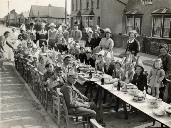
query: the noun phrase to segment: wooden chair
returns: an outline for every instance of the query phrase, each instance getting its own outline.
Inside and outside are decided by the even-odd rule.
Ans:
[[[41,103],[43,103],[43,91],[44,87],[43,82],[43,73],[39,71],[38,72],[38,98]]]
[[[47,110],[49,101],[49,95],[48,97],[50,90],[50,89],[43,84],[43,105],[45,109],[46,110]]]
[[[38,72],[37,68],[34,68],[33,71],[33,91],[37,98],[38,98]]]
[[[34,69],[35,67],[32,65],[30,65],[30,71],[31,75],[30,79],[31,79],[30,83],[30,87],[32,90],[33,92],[34,90],[34,82],[35,84],[34,76],[35,78],[34,74],[35,76]]]
[[[31,76],[32,78],[31,73],[31,64],[29,63],[27,63],[27,82],[30,88],[31,88],[31,80],[32,82]]]
[[[105,128],[103,127],[94,119],[90,119],[90,123],[92,124],[94,128]]]
[[[62,93],[60,92],[60,88],[57,88],[57,94],[56,92],[58,99],[58,100],[62,101],[59,103],[63,104],[61,105],[63,110],[63,113],[58,116],[62,115],[64,117],[65,121],[66,128],[72,128],[72,125],[76,125],[76,128],[77,128],[77,125],[82,124],[83,124],[83,127],[85,128],[85,123],[87,123],[87,128],[89,127],[89,121],[78,120],[78,117],[80,116],[70,115],[68,112],[68,110],[66,105],[65,100]],[[73,122],[71,122],[69,120],[70,118],[74,118],[77,120]],[[85,118],[88,120],[88,117],[82,117]],[[59,106],[58,108],[60,108]],[[59,111],[61,111],[60,109]]]
[[[61,122],[61,114],[63,111],[62,106],[61,99],[60,95],[61,97],[60,92],[56,92],[61,90],[53,90],[52,95],[52,102],[53,100],[52,105],[52,112],[57,119],[57,124],[60,128]]]
[[[23,69],[23,60],[22,62],[23,57],[21,55],[19,58],[19,66],[18,64],[19,68],[19,72],[22,77]]]

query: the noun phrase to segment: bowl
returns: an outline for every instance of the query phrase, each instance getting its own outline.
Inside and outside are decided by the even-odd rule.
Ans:
[[[165,113],[166,112],[162,109],[161,108],[157,109],[155,108],[154,110],[154,107],[152,111],[153,113],[154,114],[158,116],[163,116]]]
[[[147,103],[149,107],[153,108],[157,108],[161,106],[162,102],[162,101],[163,100],[154,98],[152,99],[147,99]]]
[[[171,113],[171,105],[166,107],[165,106],[165,111],[170,117]]]
[[[139,92],[140,94],[140,90],[136,89],[129,89],[128,91],[128,95],[129,94],[133,96],[136,96]]]

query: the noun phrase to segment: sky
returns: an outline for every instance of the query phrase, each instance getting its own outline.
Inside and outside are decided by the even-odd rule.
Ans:
[[[31,7],[31,5],[37,5],[48,6],[50,3],[52,6],[61,7],[65,7],[65,0],[5,0],[0,0],[0,18],[2,18],[6,15],[8,14],[8,1],[9,1],[9,10],[15,9],[18,14],[20,14],[20,13],[25,11],[29,11]],[[69,14],[71,11],[71,0],[67,0],[67,10]]]

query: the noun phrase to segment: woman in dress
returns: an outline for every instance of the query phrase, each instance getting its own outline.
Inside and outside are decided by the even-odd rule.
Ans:
[[[136,31],[131,31],[127,34],[129,34],[129,41],[128,39],[127,44],[126,53],[129,54],[133,54],[135,57],[140,50],[140,47],[139,43],[135,38],[137,34]]]
[[[85,47],[90,47],[92,51],[93,45],[92,41],[93,37],[93,32],[94,31],[90,30],[88,32],[88,39],[87,37]]]
[[[166,86],[164,90],[164,88],[160,88],[160,98],[161,98],[163,97],[163,100],[168,103],[171,103],[171,84],[170,82],[166,82],[166,79],[171,80],[171,55],[169,54],[169,50],[167,45],[165,44],[163,44],[159,47],[160,53],[159,59],[160,57],[162,61],[163,69],[165,72],[165,78],[163,82]],[[162,95],[163,91],[164,93],[164,97]]]
[[[147,75],[144,74],[144,67],[142,63],[138,63],[135,68],[135,73],[133,77],[133,79],[131,83],[137,86],[137,87],[140,91],[144,91],[144,89],[147,89]]]
[[[92,40],[92,49],[97,48],[95,47],[99,46],[101,40],[100,33],[98,30],[95,30],[94,33],[94,38]]]
[[[105,38],[102,38],[99,45],[101,50],[104,50],[109,52],[113,51],[114,43],[114,42],[111,38],[111,34],[112,34],[109,28],[106,28],[105,31]]]
[[[7,30],[4,34],[3,42],[2,40],[1,42],[2,44],[1,45],[3,48],[4,52],[3,53],[4,59],[5,59],[9,60],[14,61],[14,56],[13,51],[14,49],[12,45],[11,46],[11,42],[9,38],[10,34],[9,30],[8,32]]]
[[[45,29],[45,23],[41,23],[41,30],[37,32],[37,36],[36,39],[39,40],[39,47],[41,48],[45,46],[43,45],[47,46],[48,34],[48,33]]]
[[[15,45],[16,41],[17,41],[18,37],[19,34],[16,32],[16,28],[14,26],[12,29],[12,34],[11,32],[10,37],[12,45]]]

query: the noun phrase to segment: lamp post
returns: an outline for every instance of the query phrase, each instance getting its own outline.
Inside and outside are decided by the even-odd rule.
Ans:
[[[9,0],[8,3],[8,15],[9,13],[8,20],[8,26],[10,26],[10,18],[9,5]]]

